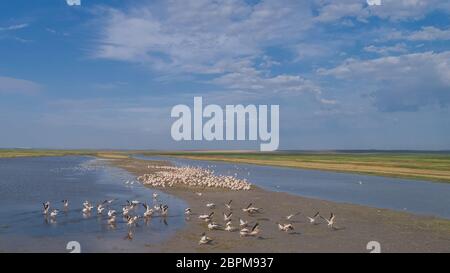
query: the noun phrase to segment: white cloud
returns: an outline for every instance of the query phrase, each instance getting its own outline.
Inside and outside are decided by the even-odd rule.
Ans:
[[[4,27],[0,27],[0,31],[9,31],[21,29],[28,27],[28,24],[22,23],[24,24],[20,24],[12,25]]]
[[[81,4],[81,0],[66,0],[67,5],[72,6],[80,6]]]
[[[41,89],[40,85],[34,82],[26,80],[13,78],[9,77],[4,77],[0,76],[0,93],[11,93],[28,94],[32,94],[37,92]]]
[[[429,52],[408,54],[392,57],[383,57],[371,60],[363,60],[349,59],[339,66],[329,69],[319,69],[318,73],[323,76],[332,76],[343,81],[348,81],[354,84],[353,88],[360,92],[370,92],[375,105],[380,109],[386,111],[415,111],[424,106],[429,105],[438,105],[446,108],[450,103],[450,51],[439,53]]]
[[[382,55],[388,55],[392,53],[407,53],[408,51],[406,44],[402,43],[398,44],[396,44],[392,46],[376,46],[372,45],[364,47],[364,50],[368,52],[375,53]]]
[[[413,32],[409,34],[405,37],[407,40],[416,41],[424,41],[445,40],[450,40],[450,29],[442,30],[438,28],[431,26],[427,26],[429,27],[424,27],[419,31]]]

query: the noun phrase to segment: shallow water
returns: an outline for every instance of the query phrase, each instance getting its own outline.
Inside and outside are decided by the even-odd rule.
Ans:
[[[450,184],[403,179],[334,172],[254,165],[184,159],[163,157],[148,157],[136,154],[135,158],[151,160],[168,160],[179,166],[198,166],[215,170],[216,174],[229,175],[235,175],[239,178],[246,178],[252,183],[272,191],[281,191],[303,196],[332,201],[364,205],[373,207],[390,209],[418,214],[432,215],[450,219]]]
[[[151,190],[137,183],[125,184],[125,181],[132,181],[136,178],[124,170],[109,166],[99,159],[88,157],[42,157],[38,158],[26,158],[0,159],[0,252],[70,252],[65,248],[68,241],[78,241],[81,245],[81,252],[95,252],[148,251],[147,246],[162,242],[184,225],[184,209],[186,205],[182,200],[155,190]],[[113,227],[107,224],[107,215],[98,216],[95,210],[90,216],[84,216],[81,211],[83,201],[88,200],[94,204],[107,199],[117,199],[110,207],[119,212],[127,200],[139,200],[150,204],[163,203],[169,205],[169,215],[164,222],[162,217],[155,217],[146,223],[142,219],[137,227],[128,227],[119,214],[117,218],[117,225]],[[54,221],[42,214],[42,203],[49,200],[53,208],[62,209],[62,199],[68,199],[70,203],[68,212],[61,211]],[[153,201],[152,192],[159,192],[158,202]],[[129,229],[134,235],[132,240],[126,239]],[[139,208],[139,214],[143,215],[143,208]]]

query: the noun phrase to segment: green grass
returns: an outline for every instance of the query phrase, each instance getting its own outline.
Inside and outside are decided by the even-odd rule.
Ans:
[[[158,154],[203,160],[209,160],[277,166],[345,172],[394,177],[428,180],[442,182],[450,182],[450,153],[384,153],[380,152],[372,153],[311,153],[258,153],[212,152],[167,152]],[[156,153],[145,153],[151,155]]]
[[[52,150],[18,149],[0,149],[0,158],[15,157],[25,157],[83,155],[94,156],[105,158],[126,158],[133,154],[156,155],[161,155],[181,157],[202,160],[209,160],[277,166],[297,168],[356,173],[392,177],[416,179],[450,183],[450,153],[406,153],[402,152],[390,153],[376,152],[368,153],[318,152],[289,153],[285,152],[264,153],[254,152],[160,152],[138,151],[96,150]]]

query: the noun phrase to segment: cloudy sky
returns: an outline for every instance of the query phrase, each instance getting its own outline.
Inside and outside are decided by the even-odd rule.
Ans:
[[[280,149],[450,149],[450,2],[445,0],[381,0],[382,6],[368,6],[365,0],[303,0],[289,1],[225,0],[205,1],[85,0],[79,1],[53,0],[37,1],[0,1],[0,147],[185,149],[196,148],[257,148],[259,143],[243,142],[233,143],[213,142],[204,143],[174,142],[170,136],[172,106],[182,103],[192,105],[194,96],[203,96],[205,103],[224,104],[280,104]]]

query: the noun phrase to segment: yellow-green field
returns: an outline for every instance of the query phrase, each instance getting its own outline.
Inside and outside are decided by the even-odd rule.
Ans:
[[[80,155],[84,155],[95,156],[105,158],[126,158],[133,154],[156,155],[162,155],[180,157],[201,160],[208,160],[255,164],[330,171],[358,173],[372,175],[418,179],[450,183],[450,153],[382,153],[378,152],[374,153],[311,152],[293,153],[282,152],[278,153],[236,152],[160,152],[138,151],[96,150],[45,150],[23,149],[0,149],[0,158],[13,157],[57,156]]]
[[[176,153],[163,153],[167,155],[202,160],[208,160],[255,164],[298,168],[357,173],[384,176],[428,180],[442,182],[450,182],[450,153],[330,153],[256,153],[210,152],[178,152]]]

